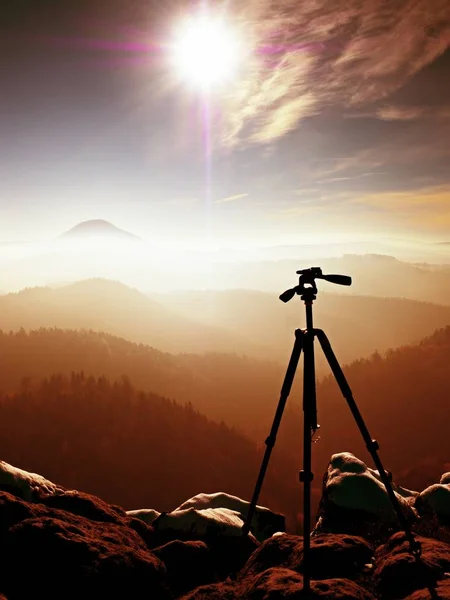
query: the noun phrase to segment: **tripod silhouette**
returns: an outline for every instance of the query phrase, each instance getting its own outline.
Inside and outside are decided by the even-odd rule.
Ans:
[[[421,544],[414,536],[391,485],[392,477],[384,468],[377,452],[379,448],[378,442],[371,437],[354,399],[353,395],[324,330],[313,328],[313,302],[319,293],[314,279],[323,279],[334,284],[350,286],[352,282],[349,276],[333,274],[324,275],[319,267],[313,267],[296,272],[300,275],[299,285],[282,293],[279,298],[285,303],[290,301],[297,293],[306,306],[306,329],[295,329],[295,342],[282,386],[278,404],[269,436],[265,441],[266,448],[247,516],[242,529],[243,536],[249,533],[255,510],[286,403],[289,396],[302,350],[304,355],[303,388],[303,469],[298,476],[304,485],[303,538],[303,589],[307,598],[310,590],[311,484],[313,480],[313,474],[311,470],[312,446],[312,438],[318,429],[317,414],[314,345],[315,336],[318,340],[342,394],[347,402],[369,452],[373,460],[409,544],[410,551],[417,563],[424,571],[424,580],[429,582],[428,572],[421,558]],[[427,586],[432,599],[439,599],[434,583],[430,581]]]

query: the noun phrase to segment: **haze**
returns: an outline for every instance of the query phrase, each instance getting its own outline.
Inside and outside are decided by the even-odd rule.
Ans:
[[[101,398],[98,415],[110,402],[126,414],[138,400],[151,429],[152,405],[165,422],[176,421],[177,439],[172,446],[160,436],[162,460],[186,473],[178,488],[138,497],[157,510],[166,510],[165,502],[181,503],[188,494],[221,490],[250,496],[261,446],[271,423],[296,327],[304,327],[304,307],[297,296],[286,306],[277,299],[281,292],[298,284],[297,270],[314,266],[353,277],[351,288],[320,281],[314,308],[317,326],[325,330],[371,421],[368,426],[385,444],[387,457],[407,485],[424,465],[441,474],[450,452],[445,414],[449,388],[450,260],[450,5],[447,0],[407,0],[382,4],[369,0],[303,2],[259,0],[203,3],[226,18],[244,45],[231,77],[198,87],[182,79],[170,62],[170,40],[176,21],[196,9],[188,2],[53,0],[42,3],[25,0],[2,9],[0,127],[0,394],[5,393],[5,423],[33,433],[36,406],[41,406],[40,423],[47,437],[56,421],[61,441],[74,434],[66,417],[53,412],[48,389],[59,398],[68,390],[74,408],[81,389]],[[20,434],[0,435],[0,458],[83,490],[107,494],[110,501],[133,503],[133,489],[119,490],[107,477],[115,470],[106,453],[103,480],[86,466],[65,470],[57,451],[35,455],[32,444],[20,447]],[[265,494],[287,513],[293,531],[302,508],[296,472],[300,460],[301,370],[280,436],[281,448]],[[316,359],[325,441],[317,453],[316,473],[320,473],[332,452],[363,452],[347,418],[336,428],[337,401],[323,356]],[[178,457],[199,470],[208,444],[214,445],[217,468],[206,470],[205,491],[198,470],[194,488]],[[132,443],[118,420],[102,439],[102,453],[111,441],[117,452]],[[100,443],[91,420],[78,418],[77,440],[89,436],[93,454]],[[233,438],[251,459],[240,472],[228,456]],[[161,467],[139,450],[139,469],[161,478]],[[202,445],[197,447],[182,419],[201,431]],[[25,398],[23,412],[14,413],[16,397]],[[75,465],[84,449],[71,453]],[[313,493],[320,496],[318,475]]]

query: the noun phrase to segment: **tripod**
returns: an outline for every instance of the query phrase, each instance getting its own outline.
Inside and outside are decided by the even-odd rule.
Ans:
[[[303,589],[306,598],[310,594],[310,541],[311,519],[311,484],[313,480],[313,474],[311,470],[312,438],[318,429],[317,416],[314,346],[314,338],[317,338],[342,394],[345,398],[379,474],[409,544],[411,554],[424,571],[425,581],[429,579],[421,558],[421,546],[419,541],[415,539],[391,484],[392,478],[385,470],[378,455],[379,446],[377,441],[372,439],[356,404],[353,395],[324,330],[313,328],[313,304],[318,292],[315,279],[322,279],[340,285],[351,285],[351,278],[343,275],[324,275],[319,267],[299,271],[299,285],[284,292],[279,298],[284,302],[289,302],[297,293],[306,306],[306,329],[295,330],[295,342],[282,386],[278,405],[269,436],[265,441],[266,448],[247,516],[242,529],[243,535],[248,534],[272,451],[275,444],[277,434],[287,399],[290,393],[302,350],[304,354],[303,393],[303,469],[298,476],[304,487],[303,542]],[[432,599],[439,598],[432,582],[427,586]]]

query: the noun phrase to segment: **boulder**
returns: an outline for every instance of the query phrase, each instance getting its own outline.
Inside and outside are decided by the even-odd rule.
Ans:
[[[213,557],[209,548],[204,542],[198,541],[190,541],[184,542],[179,540],[175,540],[155,549],[152,552],[165,564],[172,590],[176,596],[186,593],[200,586],[212,583],[217,581],[216,574],[213,562]]]
[[[416,540],[420,542],[422,551],[420,564],[411,553],[408,541],[403,532],[397,532],[387,542],[376,549],[375,556],[374,583],[377,590],[387,598],[402,598],[413,592],[439,580],[445,578],[445,573],[450,571],[450,545],[433,539],[415,535]]]
[[[138,509],[136,510],[132,510],[126,511],[127,516],[134,518],[139,519],[148,524],[150,524],[157,518],[162,514],[156,510],[150,509]]]
[[[59,492],[63,492],[65,489],[55,484],[38,474],[29,472],[13,466],[3,461],[0,461],[0,490],[5,491],[24,499],[28,501],[32,501],[44,496],[51,495]]]
[[[124,523],[128,514],[124,511],[121,507],[109,504],[97,497],[92,495],[74,490],[65,490],[56,495],[52,495],[42,498],[39,502],[49,507],[63,510],[76,515],[82,516],[88,519],[101,522]]]
[[[374,551],[370,544],[361,537],[342,534],[330,534],[326,535],[319,535],[311,539],[310,552],[310,576],[318,579],[343,578],[352,578],[366,571],[373,560]],[[289,568],[299,572],[303,572],[303,543],[295,549],[288,564]]]
[[[198,510],[194,508],[189,508],[184,510],[178,510],[168,513],[162,513],[158,518],[153,521],[152,525],[157,532],[169,534],[173,537],[178,536],[178,539],[205,539],[211,537],[234,537],[243,538],[242,530],[243,522],[241,514],[236,511],[224,508],[206,509]],[[254,537],[249,533],[250,538]]]
[[[439,600],[450,600],[450,580],[439,581],[437,585],[436,590]],[[430,600],[430,591],[426,588],[418,590],[407,596],[404,600]]]
[[[242,531],[243,521],[239,512],[222,508],[198,510],[194,508],[183,510],[177,510],[170,513],[164,513],[152,522],[152,526],[160,540],[161,544],[177,539],[184,541],[204,541],[211,550],[218,577],[222,578],[241,569],[258,545],[258,543],[252,534],[243,537]]]
[[[296,600],[304,597],[303,588],[303,576],[292,570],[280,567],[274,567],[252,577],[248,577],[238,584],[239,595],[237,597],[249,600],[281,600],[285,599]],[[321,598],[331,600],[373,600],[375,596],[353,581],[341,578],[310,581],[311,592],[309,598]]]
[[[370,544],[363,538],[344,534],[326,534],[311,538],[310,555],[310,574],[312,578],[353,577],[368,570],[366,565],[372,563],[374,551]],[[241,572],[240,576],[244,577],[262,572],[272,567],[283,567],[301,573],[303,572],[303,538],[296,536],[284,535],[274,537],[266,541],[254,552]]]
[[[428,487],[419,494],[415,501],[415,506],[418,512],[425,516],[430,516],[435,515],[440,522],[446,525],[450,525],[450,483],[445,483],[449,478],[450,474],[446,473],[441,478],[441,482]]]
[[[179,600],[243,600],[242,596],[239,595],[239,592],[234,582],[227,581],[212,584],[199,587],[187,594],[179,598]]]
[[[329,533],[344,533],[363,536],[367,539],[377,540],[389,537],[392,533],[400,528],[397,515],[385,488],[377,471],[371,469],[362,461],[349,452],[332,455],[324,477],[322,497],[319,506],[317,523],[312,534]],[[397,500],[406,518],[411,522],[417,519],[417,514],[413,506],[417,493],[391,483]]]
[[[204,509],[215,508],[223,508],[238,512],[241,516],[242,520],[245,521],[250,506],[250,502],[224,492],[219,492],[211,494],[200,493],[186,501],[175,510],[178,511],[185,510],[189,508]],[[251,525],[250,530],[258,541],[263,541],[277,532],[285,532],[285,518],[283,514],[276,513],[265,507],[256,505]]]
[[[33,510],[53,512],[53,516],[37,516],[25,519],[11,526],[2,537],[2,589],[10,600],[20,600],[36,595],[36,581],[45,591],[46,600],[65,598],[70,599],[107,597],[111,598],[147,598],[150,592],[160,599],[168,598],[166,569],[162,561],[149,551],[141,538],[130,528],[113,523],[99,523],[62,511],[31,505]],[[64,582],[62,588],[55,585],[56,581]]]
[[[252,554],[239,575],[240,578],[246,577],[250,575],[255,575],[273,567],[286,567],[290,564],[293,555],[297,548],[302,545],[302,537],[287,534],[277,536],[273,536],[261,544]]]

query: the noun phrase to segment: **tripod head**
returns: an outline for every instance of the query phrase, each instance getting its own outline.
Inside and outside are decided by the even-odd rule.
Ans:
[[[296,273],[300,275],[299,280],[299,284],[295,287],[287,290],[280,295],[279,299],[286,303],[292,299],[295,294],[300,295],[302,300],[308,301],[312,301],[315,299],[318,292],[315,280],[318,279],[323,279],[334,284],[350,286],[352,282],[351,277],[345,275],[333,274],[323,275],[321,267],[313,267],[297,271]]]

